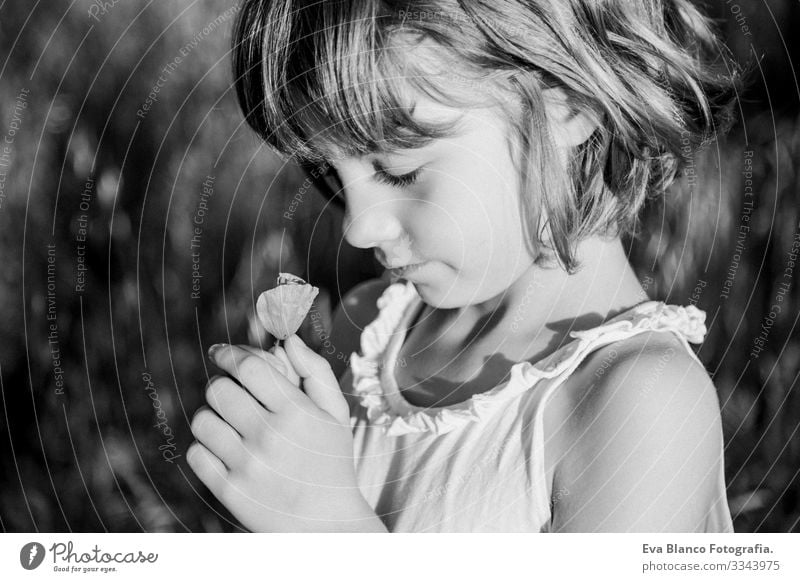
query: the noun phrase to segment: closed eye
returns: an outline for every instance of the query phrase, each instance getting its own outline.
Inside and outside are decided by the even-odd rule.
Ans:
[[[415,182],[421,172],[422,167],[416,169],[410,172],[402,174],[395,174],[390,172],[379,162],[376,159],[373,163],[373,167],[375,171],[375,177],[379,182],[387,184],[394,187],[401,188],[409,186]]]

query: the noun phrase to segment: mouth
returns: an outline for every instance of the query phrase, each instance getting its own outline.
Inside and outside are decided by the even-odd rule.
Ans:
[[[385,253],[379,249],[375,249],[375,259],[395,278],[402,277],[417,271],[425,265],[428,261],[421,261],[414,263],[401,264],[402,259],[398,260],[400,257],[392,257],[390,260]]]
[[[427,262],[421,262],[419,263],[411,264],[399,267],[394,267],[389,269],[392,275],[396,277],[403,277],[411,274],[417,271],[423,267]]]

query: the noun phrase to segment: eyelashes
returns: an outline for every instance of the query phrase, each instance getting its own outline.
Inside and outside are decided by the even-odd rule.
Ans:
[[[398,175],[391,173],[377,161],[373,161],[373,167],[375,171],[375,179],[380,182],[398,188],[408,187],[416,182],[422,170],[421,167],[407,173]]]
[[[318,186],[325,197],[340,207],[344,207],[345,203],[344,196],[344,186],[337,172],[330,162],[320,166],[309,166],[304,168],[307,174]],[[372,164],[374,171],[373,178],[379,182],[397,188],[404,188],[410,186],[416,182],[423,169],[422,166],[410,172],[402,174],[393,174],[378,161],[374,160]]]

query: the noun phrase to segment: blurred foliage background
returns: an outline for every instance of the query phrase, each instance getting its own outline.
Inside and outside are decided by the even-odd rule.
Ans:
[[[271,285],[278,270],[296,271],[323,288],[320,309],[330,308],[352,285],[381,273],[371,257],[339,242],[340,214],[304,181],[303,175],[268,152],[244,125],[231,90],[229,45],[236,4],[220,0],[124,1],[8,0],[0,4],[0,234],[3,267],[0,271],[0,447],[0,529],[7,531],[230,531],[238,527],[187,469],[182,454],[191,440],[188,423],[201,402],[208,373],[205,354],[210,343],[255,340],[248,323],[258,293]],[[699,351],[719,390],[725,432],[728,493],[737,532],[800,531],[800,396],[796,385],[800,361],[796,277],[789,269],[793,242],[800,232],[800,126],[796,69],[799,44],[790,34],[800,23],[800,4],[790,0],[743,2],[707,1],[730,49],[752,68],[750,85],[740,101],[740,120],[731,134],[696,159],[697,180],[684,179],[664,202],[646,209],[640,235],[631,241],[631,258],[651,297],[681,304],[694,302],[708,313],[709,336]],[[754,197],[745,198],[745,171],[752,171]],[[767,328],[763,351],[753,356],[757,338]],[[320,344],[320,334],[305,329],[306,341]]]

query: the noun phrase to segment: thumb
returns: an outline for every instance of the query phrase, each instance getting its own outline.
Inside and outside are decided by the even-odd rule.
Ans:
[[[296,335],[292,335],[284,342],[284,347],[289,360],[303,381],[303,388],[308,397],[320,408],[332,415],[335,419],[344,424],[349,423],[349,407],[340,389],[339,383],[334,374],[329,363],[323,357],[312,350]]]

